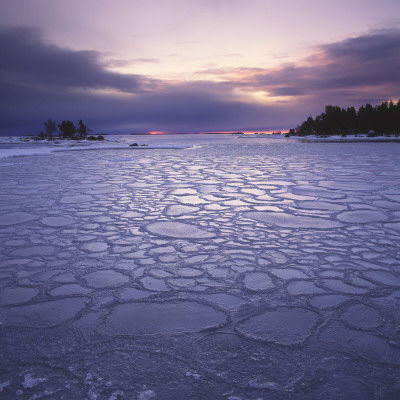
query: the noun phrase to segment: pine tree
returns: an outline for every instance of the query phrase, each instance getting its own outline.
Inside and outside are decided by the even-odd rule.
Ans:
[[[79,139],[86,139],[87,135],[87,134],[89,130],[85,124],[83,124],[82,120],[79,120],[79,126],[77,130],[76,131],[79,135]]]
[[[64,120],[61,124],[58,125],[60,132],[60,136],[63,138],[69,139],[73,139],[76,132],[77,131],[76,128],[72,122],[68,120]]]

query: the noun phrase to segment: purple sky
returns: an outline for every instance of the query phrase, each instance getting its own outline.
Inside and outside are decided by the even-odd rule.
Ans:
[[[49,117],[60,122],[64,119],[83,120],[96,133],[123,133],[153,131],[183,132],[220,131],[267,131],[294,127],[309,116],[321,113],[326,105],[359,106],[367,102],[375,104],[391,99],[397,101],[400,97],[400,2],[396,0],[307,0],[114,0],[1,0],[0,27],[0,135],[21,134],[36,134]]]

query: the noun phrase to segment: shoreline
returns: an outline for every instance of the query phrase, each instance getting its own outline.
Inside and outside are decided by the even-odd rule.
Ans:
[[[375,138],[337,138],[333,139],[327,138],[313,138],[311,139],[295,137],[295,139],[305,142],[311,143],[315,142],[332,143],[400,143],[400,138],[381,138],[383,137]]]
[[[119,141],[117,136],[112,140],[96,141],[82,140],[78,141],[72,140],[40,140],[38,141],[33,139],[29,141],[7,137],[0,138],[0,159],[11,158],[25,156],[37,156],[54,154],[58,152],[73,151],[106,150],[120,150],[133,149],[137,150],[150,149],[186,149],[192,147],[187,144],[148,143],[140,144],[133,146],[129,142]]]
[[[299,136],[293,135],[286,137],[289,139],[295,139],[299,141],[306,142],[315,142],[338,143],[350,143],[369,142],[376,143],[391,142],[395,142],[400,143],[400,136],[391,135],[389,136],[384,135],[374,136],[368,136],[365,134],[360,134],[356,136],[354,135],[341,136],[337,135],[333,135],[315,136],[317,135]]]

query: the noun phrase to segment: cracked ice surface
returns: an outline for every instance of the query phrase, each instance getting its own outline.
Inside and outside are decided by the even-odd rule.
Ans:
[[[15,399],[212,399],[395,399],[400,392],[400,189],[399,152],[396,145],[383,143],[368,144],[302,143],[264,138],[250,141],[229,136],[186,136],[145,138],[167,145],[142,151],[123,148],[67,152],[4,159],[0,165],[0,398]]]

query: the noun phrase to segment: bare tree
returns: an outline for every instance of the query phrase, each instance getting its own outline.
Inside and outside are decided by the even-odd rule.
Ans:
[[[45,137],[51,139],[53,138],[53,134],[57,131],[57,123],[50,118],[49,117],[48,121],[44,122],[45,129],[44,132]]]
[[[76,131],[79,135],[79,139],[86,139],[88,131],[89,131],[88,127],[81,121],[83,120],[79,120],[79,125],[77,131]]]

